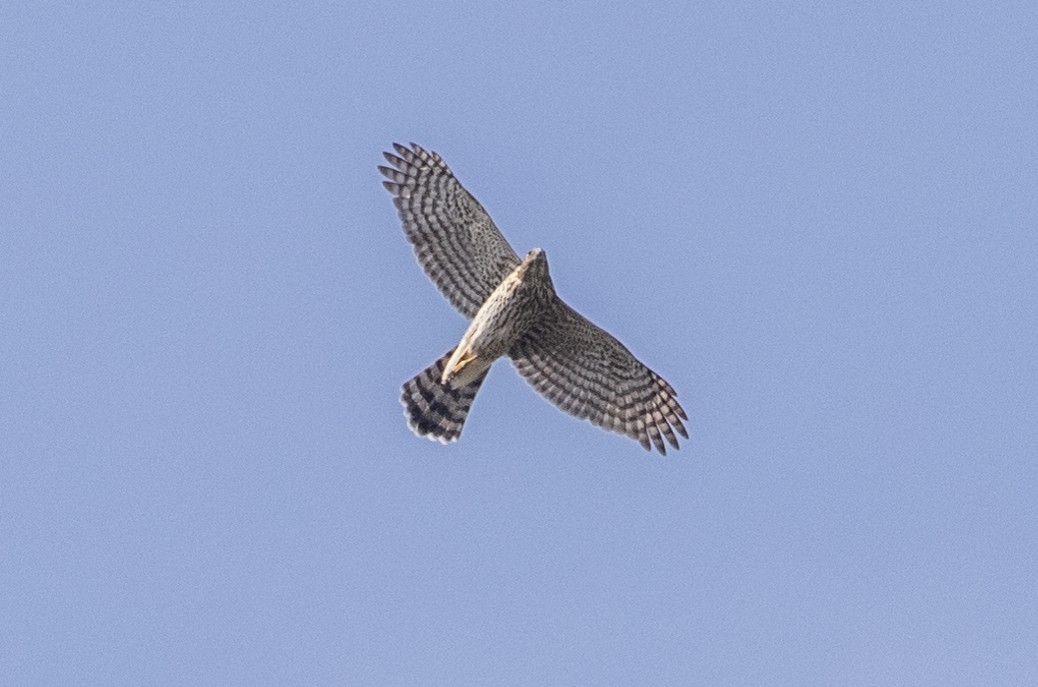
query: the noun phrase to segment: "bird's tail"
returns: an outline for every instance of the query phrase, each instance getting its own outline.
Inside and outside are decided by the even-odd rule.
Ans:
[[[408,425],[415,434],[444,443],[452,442],[458,439],[473,401],[486,376],[487,370],[479,374],[475,379],[464,386],[453,388],[442,383],[443,372],[452,354],[452,350],[403,385],[401,401],[404,406]]]

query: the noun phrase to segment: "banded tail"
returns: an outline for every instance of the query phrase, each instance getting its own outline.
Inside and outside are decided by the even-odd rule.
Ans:
[[[489,367],[481,372],[475,379],[464,386],[453,388],[442,383],[443,372],[452,354],[452,350],[403,385],[401,402],[404,406],[409,428],[416,434],[445,444],[458,440],[474,399],[487,374]]]

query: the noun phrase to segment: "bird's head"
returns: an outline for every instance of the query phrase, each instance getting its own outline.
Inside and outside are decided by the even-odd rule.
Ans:
[[[528,252],[517,270],[524,283],[529,284],[537,284],[548,285],[550,292],[554,291],[549,273],[547,258],[545,252],[539,248],[534,248]]]
[[[547,262],[547,258],[545,252],[539,248],[534,248],[527,253],[522,262],[522,266],[524,271],[535,270],[533,271],[543,270],[546,274],[548,269]]]

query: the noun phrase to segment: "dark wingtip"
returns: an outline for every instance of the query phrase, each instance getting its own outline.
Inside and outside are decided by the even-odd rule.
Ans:
[[[689,435],[686,429],[683,424],[679,421],[672,423],[674,427],[683,438],[688,439]]]

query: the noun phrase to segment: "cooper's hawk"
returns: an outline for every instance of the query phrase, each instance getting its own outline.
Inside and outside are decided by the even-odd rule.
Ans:
[[[676,391],[662,378],[639,361],[621,343],[568,306],[555,294],[544,251],[534,248],[521,261],[479,202],[463,188],[441,157],[412,143],[410,148],[394,143],[396,154],[383,153],[392,167],[379,166],[408,237],[423,268],[451,303],[472,321],[458,345],[403,386],[402,400],[410,428],[418,435],[446,443],[457,440],[473,401],[493,361],[506,354],[518,371],[534,388],[562,410],[638,440],[644,448],[666,453],[664,438],[677,449],[676,433],[689,437],[681,421],[688,418],[676,399]]]

